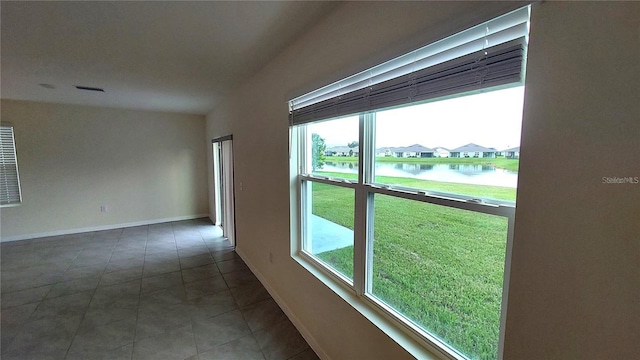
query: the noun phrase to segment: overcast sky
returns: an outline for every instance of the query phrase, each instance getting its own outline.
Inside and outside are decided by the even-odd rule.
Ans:
[[[520,138],[523,107],[524,87],[512,88],[397,109],[378,112],[376,124],[376,148],[406,146],[417,144],[432,148],[438,146],[451,149],[470,143],[502,150],[520,145]],[[358,140],[358,117],[312,124],[310,133],[317,133],[324,138],[327,147],[338,146],[345,146],[350,142]]]

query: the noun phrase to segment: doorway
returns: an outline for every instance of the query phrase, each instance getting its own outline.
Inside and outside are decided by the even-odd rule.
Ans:
[[[223,235],[230,241],[231,245],[235,247],[235,220],[233,172],[233,154],[232,135],[217,138],[212,140],[213,170],[214,207],[215,217],[215,225],[222,227]]]

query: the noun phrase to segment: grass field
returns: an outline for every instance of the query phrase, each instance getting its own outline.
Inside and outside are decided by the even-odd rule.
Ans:
[[[376,162],[391,163],[427,164],[459,164],[482,165],[490,165],[499,168],[512,171],[518,171],[519,159],[508,159],[503,157],[493,158],[406,158],[384,157],[380,156],[375,158]],[[339,162],[357,162],[359,158],[355,157],[327,156],[324,161],[330,162],[332,161]]]
[[[472,358],[483,359],[496,359],[497,349],[507,227],[505,218],[445,207],[383,195],[376,195],[374,203],[374,244],[372,293],[423,327]],[[312,210],[314,214],[353,229],[354,190],[313,182]],[[444,183],[402,178],[392,178],[393,183],[402,183],[407,186],[459,193],[491,194],[498,199],[515,200],[515,189],[461,184]],[[318,257],[349,277],[353,277],[353,246],[319,254]],[[327,172],[326,176],[339,176]]]

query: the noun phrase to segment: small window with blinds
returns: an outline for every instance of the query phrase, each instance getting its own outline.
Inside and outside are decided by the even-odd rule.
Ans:
[[[0,125],[0,207],[8,206],[20,204],[22,202],[16,151],[15,146],[14,130],[13,126],[7,125]]]
[[[393,319],[401,330],[450,359],[494,359],[502,357],[510,245],[514,228],[524,93],[524,84],[530,7],[525,7],[471,28],[289,101],[291,134],[291,169],[297,169],[291,188],[292,208],[292,246],[297,249],[294,258],[304,264],[310,264],[327,275],[328,286],[341,285],[352,289],[361,303]]]

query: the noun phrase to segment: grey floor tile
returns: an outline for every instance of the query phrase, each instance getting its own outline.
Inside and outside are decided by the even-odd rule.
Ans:
[[[244,262],[240,259],[235,259],[231,260],[227,260],[218,262],[216,264],[220,270],[222,274],[230,273],[235,271],[248,270],[248,268]]]
[[[66,281],[57,283],[53,286],[51,290],[47,295],[47,299],[63,296],[69,295],[84,291],[93,290],[97,287],[100,280],[100,276],[93,276],[89,277],[84,277],[73,280]]]
[[[197,347],[199,352],[204,352],[210,350],[216,346],[224,344],[228,342],[250,334],[250,331],[240,312],[237,310],[209,318],[199,319],[195,319],[193,323],[193,328],[195,335]]]
[[[286,315],[285,315],[273,299],[269,298],[255,303],[241,309],[241,311],[251,331],[255,332],[264,328],[274,325],[287,319]]]
[[[93,291],[85,291],[74,294],[43,300],[31,316],[32,320],[36,319],[53,318],[64,317],[83,316],[87,310],[93,294]]]
[[[148,277],[143,278],[141,284],[141,290],[143,294],[163,289],[170,287],[178,286],[182,285],[182,275],[180,271],[177,271],[169,273]]]
[[[197,354],[194,338],[194,333],[190,324],[161,334],[135,342],[134,346],[132,359],[139,360],[184,359]]]
[[[181,258],[192,257],[202,255],[209,254],[210,251],[209,248],[202,243],[200,246],[191,248],[186,248],[178,249],[178,253],[180,257]]]
[[[158,275],[172,272],[180,270],[180,265],[178,260],[173,260],[175,261],[171,261],[155,263],[145,262],[143,273],[143,277],[155,276]]]
[[[90,256],[82,256],[82,253],[75,258],[73,262],[73,266],[83,267],[84,266],[103,265],[107,264],[111,256],[110,252],[109,254],[96,255]]]
[[[0,299],[1,307],[3,309],[11,307],[18,306],[31,303],[38,302],[44,299],[50,291],[53,285],[49,285],[13,292],[3,293]]]
[[[117,300],[121,298],[128,298],[139,297],[141,289],[141,279],[138,279],[130,281],[116,284],[108,286],[102,286],[97,288],[95,292],[93,300],[104,300],[108,301],[113,300]]]
[[[219,292],[192,300],[188,302],[190,315],[195,320],[202,319],[218,315],[237,309],[237,306],[231,294],[227,289]]]
[[[103,274],[100,282],[100,286],[107,286],[142,278],[142,272],[143,268],[141,266],[132,268],[115,271]]]
[[[95,321],[99,321],[103,323],[123,319],[131,316],[135,317],[140,303],[140,280],[126,283],[123,283],[105,287],[99,287],[95,292],[85,316]]]
[[[148,237],[147,241],[147,245],[154,246],[158,244],[171,242],[175,243],[175,236],[172,231],[167,231],[169,232],[154,232],[149,236]]]
[[[264,360],[264,357],[260,348],[255,339],[252,335],[248,335],[229,342],[225,344],[214,347],[210,350],[199,354],[199,360]]]
[[[2,258],[1,258],[3,270],[16,270],[38,265],[42,260],[44,254],[37,252],[35,252],[31,249],[24,249],[24,251],[16,252],[13,254],[2,254]]]
[[[40,303],[32,303],[1,310],[0,316],[0,334],[1,340],[0,349],[6,349],[17,334],[22,326],[28,322],[28,320],[33,312]]]
[[[302,352],[290,358],[290,360],[320,360],[319,358],[314,351],[310,348],[308,348]]]
[[[89,357],[86,353],[73,352],[69,352],[64,360],[85,360],[89,359],[94,360],[130,360],[132,356],[133,344],[129,344],[119,348],[110,350],[96,350],[91,352]]]
[[[267,360],[287,359],[309,348],[308,344],[289,320],[286,320],[275,325],[254,333],[254,335]]]
[[[177,260],[178,254],[176,246],[174,240],[169,242],[163,243],[157,245],[147,244],[146,251],[145,260],[150,261],[156,261]]]
[[[83,266],[72,266],[65,272],[63,276],[63,280],[71,280],[80,278],[84,277],[101,276],[106,268],[106,264],[93,264],[95,265]]]
[[[220,272],[215,264],[206,265],[183,270],[182,271],[182,275],[184,283],[186,283],[218,276],[220,275]]]
[[[169,305],[181,303],[185,303],[187,299],[183,284],[167,288],[158,290],[153,292],[142,294],[140,298],[140,309],[145,309],[143,308],[159,305]]]
[[[136,318],[130,318],[105,324],[95,323],[90,320],[83,320],[73,341],[69,350],[70,353],[81,358],[90,359],[97,353],[102,353],[117,349],[127,345],[132,345],[133,343],[136,326]]]
[[[175,246],[175,241],[167,244],[155,245],[148,244],[146,248],[145,261],[152,262],[178,261],[178,254],[177,249]]]
[[[75,249],[70,250],[68,249],[57,249],[56,249],[45,252],[41,258],[39,263],[66,263],[70,265],[75,258],[80,254],[81,250]]]
[[[62,317],[42,319],[29,322],[22,327],[7,349],[2,348],[2,357],[4,360],[9,359],[63,359],[72,341],[72,339],[81,321],[81,316],[68,316]]]
[[[179,261],[182,269],[186,269],[206,265],[215,263],[210,254],[208,253],[190,257],[181,257]]]
[[[216,262],[219,262],[227,260],[240,259],[240,258],[235,251],[232,248],[224,250],[210,252],[213,258]]]
[[[266,291],[229,244],[208,221],[185,221],[109,231],[38,239],[1,245],[1,350],[1,359],[190,359],[253,359],[295,357],[299,360],[316,358]]]
[[[222,276],[215,276],[210,278],[209,278],[192,282],[185,284],[185,290],[188,301],[193,299],[208,295],[213,294],[220,291],[228,290],[228,287]]]
[[[50,285],[63,280],[64,272],[53,269],[48,270],[40,266],[36,267],[32,267],[16,271],[20,274],[15,274],[15,270],[11,271],[3,272],[1,287],[3,294],[9,292],[25,290],[32,288]]]
[[[191,324],[188,306],[184,304],[175,304],[161,307],[164,311],[156,312],[149,309],[144,311],[140,311],[138,315],[135,336],[136,341],[156,336],[176,328],[183,327]]]
[[[259,281],[248,283],[248,284],[233,288],[230,289],[239,307],[244,307],[250,305],[259,301],[264,300],[270,298],[270,294],[266,290]]]
[[[254,282],[258,281],[257,277],[249,270],[245,270],[224,274],[223,276],[228,286],[231,288],[247,285]]]
[[[210,252],[216,252],[228,250],[232,250],[233,248],[229,243],[228,241],[221,242],[215,241],[213,242],[207,242],[207,248],[208,246]]]
[[[120,270],[128,269],[132,268],[141,267],[144,265],[144,259],[140,257],[143,255],[127,258],[121,258],[115,257],[115,252],[110,260],[105,269],[105,273],[108,273]]]
[[[84,320],[85,319],[97,324],[107,324],[111,322],[129,319],[136,319],[138,312],[137,307],[120,307],[118,303],[114,303],[100,307],[91,307],[91,305],[85,314]]]
[[[181,235],[176,235],[175,239],[177,247],[179,251],[183,249],[193,249],[205,246],[205,244],[202,238],[199,233],[193,233],[185,236]]]

